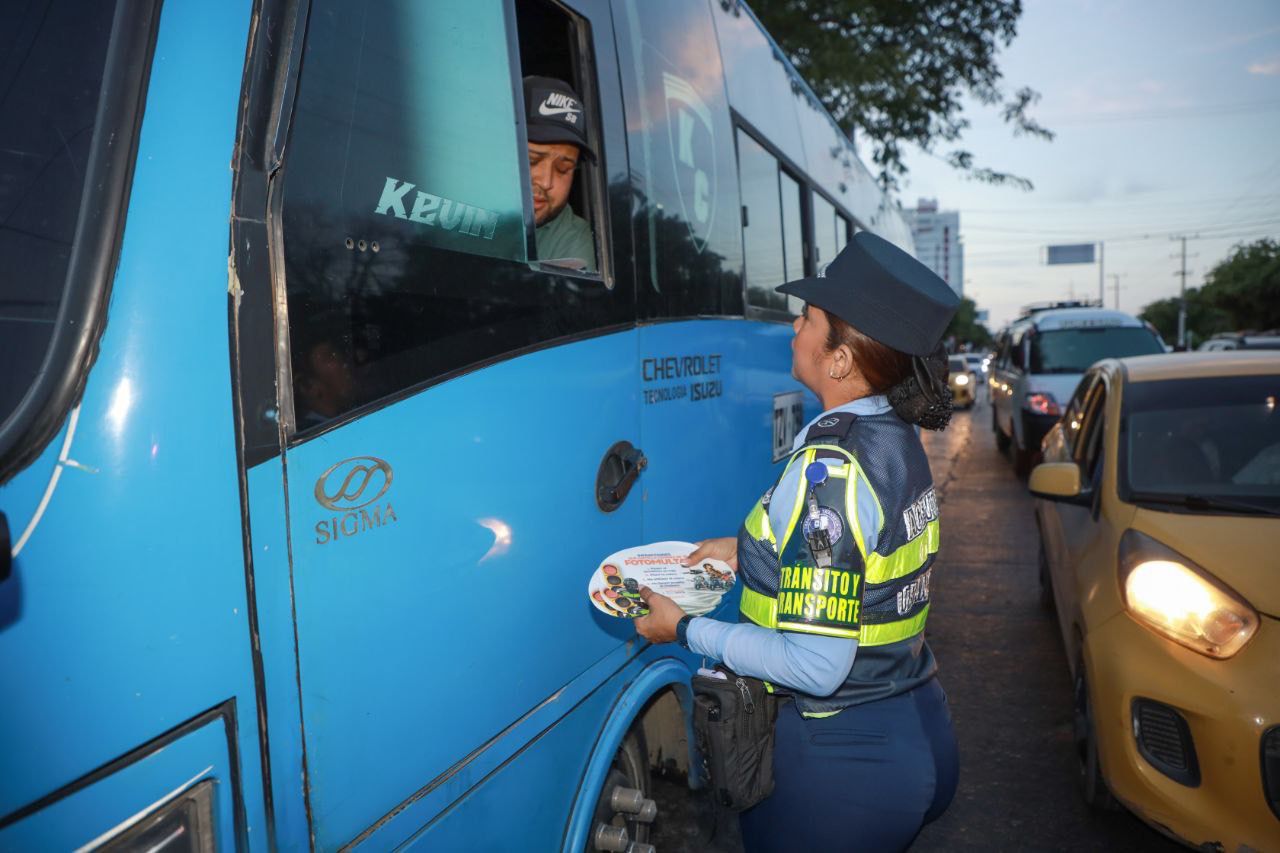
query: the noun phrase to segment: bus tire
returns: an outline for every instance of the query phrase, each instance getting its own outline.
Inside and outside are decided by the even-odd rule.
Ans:
[[[596,853],[594,839],[601,824],[619,827],[625,826],[630,842],[645,844],[649,841],[651,825],[614,810],[611,803],[612,792],[618,787],[637,789],[648,799],[652,792],[647,752],[640,729],[631,729],[623,740],[616,754],[599,793],[590,831],[585,848],[586,853]]]

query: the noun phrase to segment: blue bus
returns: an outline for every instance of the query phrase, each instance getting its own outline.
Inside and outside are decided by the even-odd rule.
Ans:
[[[654,767],[700,786],[689,733],[691,655],[638,641],[629,622],[599,615],[583,593],[601,557],[634,543],[728,535],[773,476],[797,429],[818,410],[788,373],[793,306],[771,288],[825,264],[860,227],[911,248],[902,216],[746,6],[735,0],[33,0],[8,11],[0,48],[0,850],[599,849],[608,826],[644,843],[651,827],[614,790],[648,791]],[[593,157],[577,167],[569,203],[593,234],[592,273],[537,255],[522,79],[529,74],[560,78],[580,92]],[[717,613],[734,619],[734,596]]]

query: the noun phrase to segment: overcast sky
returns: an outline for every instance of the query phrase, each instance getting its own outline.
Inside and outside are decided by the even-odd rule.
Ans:
[[[1201,285],[1204,272],[1228,255],[1233,244],[1266,236],[1280,239],[1280,2],[1269,0],[1106,2],[1102,0],[1025,0],[1017,37],[999,60],[1009,91],[1029,85],[1043,96],[1030,113],[1058,135],[1053,142],[1013,136],[995,110],[971,104],[965,110],[973,124],[960,145],[975,154],[975,164],[1028,177],[1036,186],[1032,192],[975,183],[931,156],[915,151],[906,159],[911,171],[900,195],[904,207],[914,207],[918,197],[937,198],[941,210],[958,210],[965,249],[965,294],[990,311],[993,331],[1016,315],[1019,305],[1038,300],[1099,295],[1098,265],[1045,267],[1040,261],[1044,244],[1104,241],[1108,307],[1115,303],[1112,274],[1120,274],[1120,309],[1135,313],[1152,300],[1177,295],[1180,244],[1170,239],[1173,234],[1201,235],[1187,244],[1188,287]]]

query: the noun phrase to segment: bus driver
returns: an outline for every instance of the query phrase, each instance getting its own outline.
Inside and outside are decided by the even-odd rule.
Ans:
[[[594,272],[596,267],[593,234],[587,222],[576,214],[568,203],[580,157],[596,159],[587,142],[583,105],[575,91],[565,82],[550,77],[526,76],[523,81],[527,119],[528,151],[536,229],[535,234],[538,258],[549,261],[575,259],[582,263],[563,265]]]

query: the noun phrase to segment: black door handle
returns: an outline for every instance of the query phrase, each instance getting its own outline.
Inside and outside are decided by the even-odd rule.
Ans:
[[[647,460],[642,451],[626,441],[619,441],[609,448],[601,461],[596,482],[596,500],[599,507],[605,512],[611,512],[622,504],[640,474],[647,466]]]

